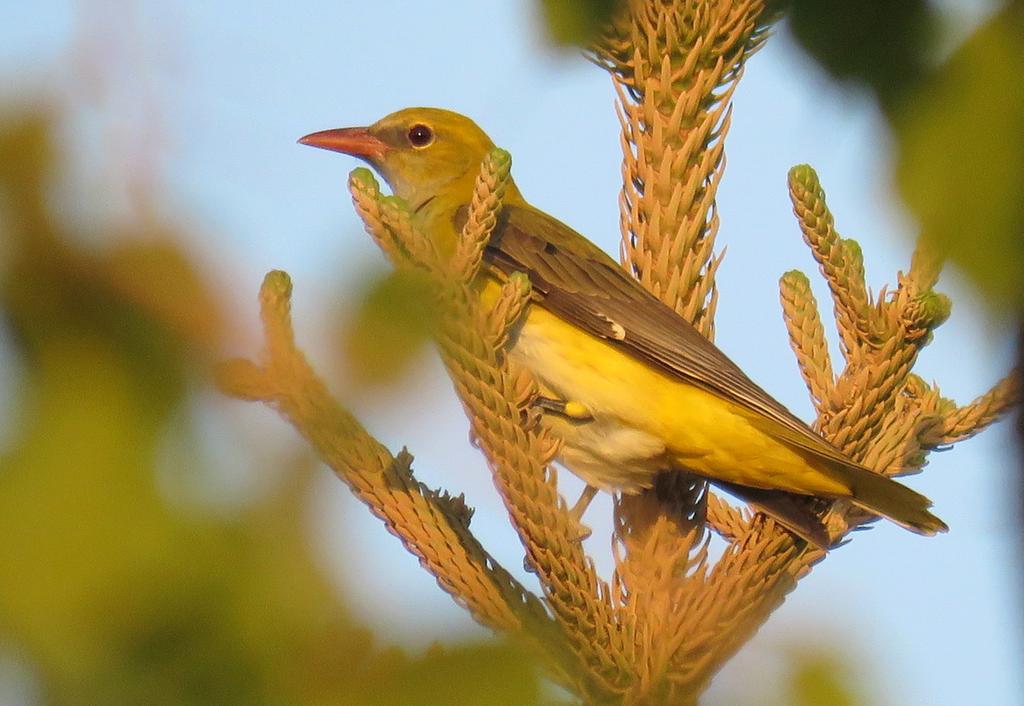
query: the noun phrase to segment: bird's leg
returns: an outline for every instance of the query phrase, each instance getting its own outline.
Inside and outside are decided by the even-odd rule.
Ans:
[[[588,484],[583,491],[579,498],[570,511],[573,518],[579,522],[582,518],[599,489],[596,487]]]
[[[570,510],[570,515],[576,522],[580,528],[580,532],[576,540],[582,543],[591,536],[592,530],[586,525],[582,523],[582,517],[588,507],[595,496],[599,489],[588,484],[582,492],[580,497]],[[527,557],[524,557],[523,564],[524,570],[529,573],[536,573],[535,569],[532,565]]]
[[[545,413],[555,414],[576,422],[586,422],[592,420],[593,416],[585,405],[579,402],[562,400],[541,395],[534,400],[534,407]],[[576,522],[580,529],[578,540],[582,542],[590,536],[592,532],[590,528],[582,522],[582,517],[599,489],[588,484],[575,504],[570,510],[570,515]]]
[[[577,523],[581,530],[579,538],[581,542],[591,536],[592,530],[582,522],[582,518],[598,491],[597,487],[588,484],[583,491],[579,498],[571,509],[570,514]]]

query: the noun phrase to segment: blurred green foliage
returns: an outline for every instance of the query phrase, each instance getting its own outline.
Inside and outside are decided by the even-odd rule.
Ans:
[[[992,303],[1021,311],[1024,304],[1024,97],[1024,5],[1009,6],[978,29],[941,68],[928,77],[895,117],[899,147],[897,174],[903,198],[921,223],[923,233],[966,272]]]
[[[169,496],[159,478],[167,447],[187,450],[174,456],[172,473],[188,474],[205,461],[190,450],[198,447],[181,421],[207,383],[207,370],[223,328],[222,305],[185,250],[173,224],[143,223],[114,237],[88,238],[55,196],[50,184],[64,166],[51,138],[58,117],[42,111],[0,122],[0,346],[14,380],[14,399],[0,400],[13,408],[14,429],[5,430],[0,466],[0,645],[29,671],[40,703],[83,704],[521,704],[538,702],[538,682],[531,663],[509,645],[491,644],[432,651],[421,658],[375,647],[373,636],[350,616],[338,591],[315,560],[304,528],[314,471],[305,460],[270,493],[236,513],[216,513]]]
[[[866,702],[852,683],[847,661],[835,650],[826,648],[816,650],[800,649],[791,651],[788,657],[788,676],[783,704],[790,706],[863,706]]]
[[[539,7],[550,40],[559,45],[588,46],[624,3],[626,0],[539,0]]]
[[[431,280],[425,273],[417,270],[399,270],[378,276],[362,286],[363,298],[356,312],[355,319],[342,329],[342,348],[354,382],[377,383],[394,379],[402,374],[423,351],[436,327],[438,314],[436,297],[431,290]]]
[[[714,688],[707,698],[701,701],[702,706],[867,706],[872,703],[867,693],[870,690],[880,691],[880,685],[876,683],[869,687],[871,677],[859,668],[855,652],[840,639],[829,641],[811,630],[773,647],[770,652],[762,648],[753,653],[764,660],[764,664],[748,661],[743,668],[746,676],[753,677],[726,681],[722,693],[716,694]]]
[[[799,43],[837,80],[858,82],[868,85],[884,103],[899,101],[904,93],[915,84],[925,70],[926,55],[933,49],[936,23],[932,6],[925,0],[873,0],[858,2],[843,0],[792,0],[778,4],[785,10],[790,29]]]
[[[995,310],[1020,311],[1024,300],[1024,96],[1024,1],[1006,2],[945,59],[938,52],[940,19],[935,5],[919,0],[878,0],[849,4],[838,0],[791,0],[787,4],[792,31],[805,50],[836,79],[862,85],[873,91],[891,125],[895,137],[896,173],[901,195],[920,226],[922,236],[933,243],[970,277]]]

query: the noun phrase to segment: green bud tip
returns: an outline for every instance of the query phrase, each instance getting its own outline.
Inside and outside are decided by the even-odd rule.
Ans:
[[[279,270],[271,270],[265,277],[260,291],[267,295],[279,298],[290,298],[292,291],[292,282],[289,275],[285,271]]]
[[[806,274],[797,269],[796,269],[785,272],[780,279],[780,283],[792,286],[801,286],[806,288],[810,288],[810,281]]]
[[[359,167],[350,172],[349,178],[349,184],[366,191],[375,192],[379,192],[379,185],[372,171],[365,167]]]
[[[807,164],[800,164],[791,168],[788,173],[789,181],[792,182],[796,181],[809,187],[818,185],[819,181],[818,176],[813,168]]]
[[[494,164],[496,168],[507,169],[511,164],[512,158],[510,153],[506,150],[495,147],[489,154],[489,158]]]
[[[934,328],[940,325],[947,320],[951,312],[952,304],[951,300],[946,295],[929,290],[921,294],[917,298],[917,302],[920,308],[920,314],[923,324],[928,328]]]
[[[857,262],[862,264],[863,260],[863,251],[858,241],[852,238],[843,239],[843,245],[848,255]]]

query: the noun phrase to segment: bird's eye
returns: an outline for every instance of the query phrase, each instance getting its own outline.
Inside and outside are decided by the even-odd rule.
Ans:
[[[417,124],[410,128],[408,135],[408,139],[411,145],[417,148],[424,148],[433,142],[434,136],[433,132],[428,126],[421,124]]]

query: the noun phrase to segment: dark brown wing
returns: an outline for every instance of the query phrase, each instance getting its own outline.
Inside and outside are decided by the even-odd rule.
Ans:
[[[525,272],[529,277],[539,304],[577,327],[603,339],[620,350],[682,380],[754,412],[765,431],[801,449],[844,466],[860,468],[748,378],[730,359],[680,316],[645,290],[634,278],[598,248],[554,218],[533,209],[512,206],[504,208],[485,253],[485,262],[500,273]],[[456,217],[457,223],[465,219],[464,208]]]

